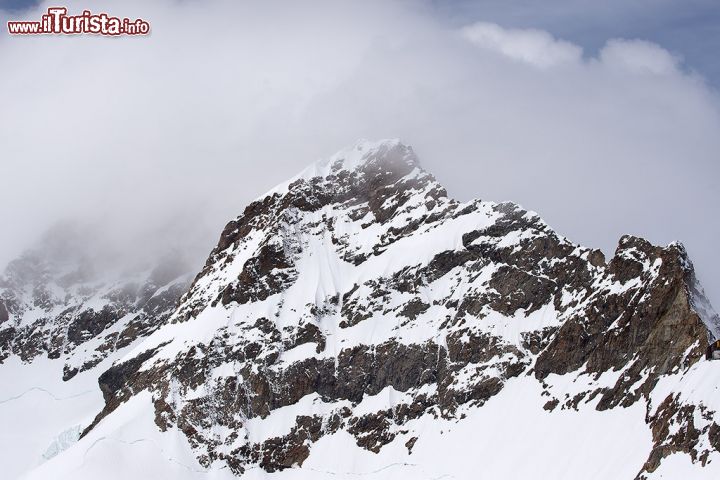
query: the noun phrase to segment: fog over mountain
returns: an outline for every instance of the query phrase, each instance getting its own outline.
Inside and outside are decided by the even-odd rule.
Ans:
[[[63,219],[94,226],[119,259],[191,245],[198,263],[216,241],[218,232],[247,202],[309,163],[361,138],[399,137],[414,147],[425,165],[457,199],[512,200],[539,212],[548,223],[574,241],[612,253],[622,233],[638,234],[658,244],[683,241],[712,300],[720,304],[720,258],[715,251],[718,237],[720,110],[717,93],[697,72],[703,68],[683,60],[682,53],[633,36],[603,39],[597,49],[584,49],[573,40],[543,31],[558,20],[519,25],[471,8],[461,21],[429,2],[259,2],[94,1],[91,9],[150,21],[153,33],[146,38],[40,37],[0,37],[0,214],[4,234],[0,240],[0,264],[5,264],[33,244],[50,227]],[[49,4],[45,1],[27,10],[0,13],[0,20],[39,17]],[[87,2],[66,1],[71,13],[87,7]]]

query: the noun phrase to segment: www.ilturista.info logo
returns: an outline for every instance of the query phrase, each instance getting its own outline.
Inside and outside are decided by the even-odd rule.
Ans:
[[[147,35],[150,31],[150,24],[144,20],[113,17],[105,13],[94,14],[86,9],[81,15],[71,16],[67,15],[68,10],[64,7],[50,7],[40,21],[7,21],[8,32],[13,35],[65,34],[89,34],[115,36],[124,35]]]

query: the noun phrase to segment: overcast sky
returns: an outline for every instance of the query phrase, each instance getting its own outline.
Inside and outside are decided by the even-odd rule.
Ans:
[[[587,1],[583,0],[454,2],[320,1],[72,1],[64,2],[73,13],[86,8],[150,21],[153,35],[141,38],[47,37],[0,37],[0,264],[10,260],[58,219],[78,217],[98,222],[117,245],[163,249],[192,240],[209,249],[226,221],[241,211],[245,203],[316,159],[363,138],[399,137],[414,147],[427,167],[460,199],[512,200],[540,213],[557,231],[574,241],[612,253],[621,234],[633,233],[662,244],[678,239],[686,245],[711,298],[720,305],[719,204],[720,100],[717,93],[720,10],[711,1],[691,0]],[[0,20],[38,17],[48,4],[4,0]]]

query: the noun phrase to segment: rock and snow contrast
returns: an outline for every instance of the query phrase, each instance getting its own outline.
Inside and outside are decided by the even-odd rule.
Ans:
[[[720,459],[720,363],[704,359],[708,346],[720,336],[720,320],[704,295],[681,244],[658,247],[638,237],[623,236],[612,259],[559,236],[535,214],[511,203],[456,202],[418,162],[412,150],[398,141],[362,142],[313,166],[259,198],[227,225],[206,263],[189,286],[179,268],[150,272],[119,283],[94,283],[74,270],[47,265],[31,254],[10,265],[0,286],[0,376],[5,394],[0,403],[2,461],[12,475],[30,479],[127,478],[429,479],[566,478],[719,478]]]
[[[193,277],[178,255],[163,257],[149,265],[134,266],[111,272],[104,262],[85,251],[84,231],[71,224],[62,224],[52,229],[41,242],[8,265],[0,279],[0,432],[0,478],[14,478],[20,473],[56,455],[77,440],[83,428],[104,402],[97,386],[97,377],[140,340],[154,331],[167,320]]]

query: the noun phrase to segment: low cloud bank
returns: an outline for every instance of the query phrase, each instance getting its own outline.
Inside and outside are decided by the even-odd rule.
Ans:
[[[720,258],[715,251],[718,237],[720,118],[718,95],[676,54],[641,39],[610,39],[597,55],[539,29],[522,30],[480,21],[456,29],[436,18],[428,4],[404,2],[192,2],[130,0],[126,2],[93,2],[93,11],[149,20],[152,30],[150,37],[126,38],[0,36],[0,217],[4,225],[0,246],[0,264],[10,260],[59,219],[74,218],[97,224],[131,254],[136,249],[161,252],[186,238],[208,251],[225,222],[250,200],[311,162],[361,138],[399,137],[415,147],[425,165],[458,197],[516,201],[540,213],[550,224],[573,240],[611,252],[622,233],[634,233],[661,244],[678,239],[685,242],[711,298],[720,305]],[[44,2],[21,16],[36,20],[49,5]],[[66,6],[79,13],[87,4],[73,0]],[[19,14],[0,13],[0,20],[17,19]]]

